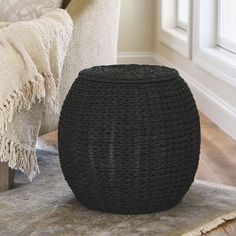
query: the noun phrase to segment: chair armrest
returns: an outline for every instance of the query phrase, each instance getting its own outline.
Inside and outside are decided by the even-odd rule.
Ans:
[[[116,64],[119,19],[120,5],[120,0],[72,0],[66,9],[72,18],[74,24],[74,28],[70,44],[67,55],[65,59],[59,91],[60,95],[60,105],[62,105],[67,94],[72,84],[77,77],[79,72],[83,69],[97,65],[112,64]],[[57,129],[59,116],[57,115],[53,116],[46,111],[42,121],[42,126],[39,134],[42,135]]]

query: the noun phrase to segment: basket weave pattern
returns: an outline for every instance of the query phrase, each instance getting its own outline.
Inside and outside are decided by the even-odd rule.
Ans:
[[[187,85],[176,70],[158,66],[134,65],[116,65],[95,67],[82,71],[72,87],[64,103],[59,124],[59,152],[62,169],[66,180],[77,198],[81,203],[90,208],[107,212],[127,214],[148,213],[169,209],[179,203],[190,187],[198,166],[200,146],[200,129],[198,112],[192,95]]]

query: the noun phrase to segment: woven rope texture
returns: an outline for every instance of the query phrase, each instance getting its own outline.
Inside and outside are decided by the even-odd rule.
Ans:
[[[200,130],[199,117],[195,102],[189,88],[176,70],[165,67],[142,65],[115,65],[94,67],[81,72],[69,92],[63,106],[59,124],[59,150],[61,165],[65,178],[78,200],[87,207],[94,209],[112,213],[135,214],[156,212],[168,209],[179,203],[188,190],[192,183],[198,166],[200,147]]]

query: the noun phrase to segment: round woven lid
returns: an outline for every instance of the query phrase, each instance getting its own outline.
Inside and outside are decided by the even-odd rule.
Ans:
[[[102,66],[98,66],[83,70],[79,74],[79,78],[82,79],[90,80],[98,82],[119,83],[143,83],[158,82],[165,81],[179,77],[178,72],[174,69],[162,66],[152,65],[137,65],[132,64],[130,65],[116,65]]]

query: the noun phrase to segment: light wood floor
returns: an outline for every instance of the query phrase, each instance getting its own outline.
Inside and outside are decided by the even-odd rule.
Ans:
[[[201,114],[201,130],[202,136],[201,153],[199,166],[196,177],[198,179],[211,182],[228,185],[235,186],[236,188],[236,141],[233,140],[221,130],[212,122],[208,118]],[[57,133],[55,132],[40,138],[38,145],[42,148],[57,148]]]
[[[203,115],[201,113],[201,126],[202,140],[200,161],[198,170],[196,178],[206,181],[222,184],[234,186],[236,187],[236,142],[232,139],[216,126],[216,125]]]

